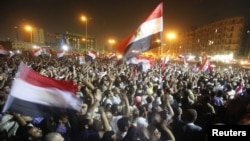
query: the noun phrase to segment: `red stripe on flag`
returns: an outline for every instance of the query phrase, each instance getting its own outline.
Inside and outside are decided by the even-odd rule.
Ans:
[[[23,63],[21,63],[19,67],[20,70],[17,76],[17,77],[22,79],[28,83],[29,83],[36,86],[40,87],[49,88],[56,88],[62,90],[68,91],[73,93],[73,95],[75,91],[73,81],[68,81],[58,80],[50,78],[47,77],[42,75],[35,71],[30,68]]]
[[[120,53],[124,54],[124,58],[127,59],[138,56],[141,53],[153,48],[161,46],[160,45],[160,44],[155,42],[156,39],[160,39],[160,33],[162,32],[163,28],[163,21],[162,17],[163,9],[163,3],[160,3],[139,27],[122,42],[118,45],[118,49]]]

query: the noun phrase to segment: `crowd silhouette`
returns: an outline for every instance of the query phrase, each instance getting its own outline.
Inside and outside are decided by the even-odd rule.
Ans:
[[[12,87],[19,64],[23,62],[40,74],[50,78],[68,81],[73,81],[75,86],[75,96],[82,100],[82,105],[81,110],[77,111],[73,114],[52,115],[48,117],[34,117],[18,113],[8,112],[1,112],[0,131],[0,141],[7,141],[101,141],[192,141],[207,141],[207,129],[209,125],[250,125],[250,88],[249,77],[250,71],[237,66],[227,70],[221,69],[225,66],[218,66],[211,72],[192,72],[193,64],[184,67],[183,61],[169,62],[163,69],[161,59],[156,59],[154,64],[148,71],[142,71],[139,64],[130,64],[116,58],[110,58],[103,56],[92,59],[85,55],[85,62],[80,64],[79,55],[70,55],[59,58],[57,56],[49,55],[33,56],[27,52],[21,54],[17,54],[9,58],[3,55],[0,60],[0,110],[2,111]]]

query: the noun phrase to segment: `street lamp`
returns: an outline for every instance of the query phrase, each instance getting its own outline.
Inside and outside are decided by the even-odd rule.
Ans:
[[[85,22],[86,24],[84,25],[86,25],[85,29],[86,27],[85,32],[86,30],[85,35],[85,40],[86,38],[85,43],[86,44],[85,47],[87,52],[87,40],[88,42],[87,35],[87,17],[85,16],[81,16],[81,20]]]
[[[28,25],[25,27],[26,30],[30,32],[30,41],[32,45],[32,27]]]
[[[162,48],[161,45],[159,49],[158,47],[158,55],[161,56],[162,52]],[[155,43],[156,42],[158,45],[159,43],[160,45],[161,41],[160,39],[156,39]]]
[[[169,34],[168,32],[167,37],[170,41],[169,47],[172,51],[171,45],[171,41],[176,38],[176,34],[172,32],[170,33]],[[173,52],[174,52],[174,51],[173,50]]]
[[[18,26],[14,26],[15,31],[16,41],[18,41]]]
[[[113,45],[114,45],[116,41],[113,39],[109,39],[109,41],[108,41],[111,46],[111,52],[113,52]]]

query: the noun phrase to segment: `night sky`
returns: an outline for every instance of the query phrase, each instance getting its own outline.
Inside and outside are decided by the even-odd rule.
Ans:
[[[85,34],[85,23],[80,20],[80,15],[85,15],[89,18],[87,26],[88,32],[88,36],[96,37],[98,46],[102,46],[108,39],[113,38],[119,42],[136,29],[154,9],[162,0],[0,0],[0,40],[4,41],[8,39],[13,40],[15,39],[15,31],[14,26],[19,27],[17,31],[20,32],[25,32],[23,28],[24,24],[29,24],[35,27],[43,28],[45,33],[65,33],[66,31],[74,33]],[[181,33],[191,27],[209,23],[218,19],[236,16],[243,16],[250,17],[250,0],[163,0],[164,6],[163,9],[164,13],[163,17],[164,19],[164,32],[173,31]],[[45,40],[49,40],[47,36]]]

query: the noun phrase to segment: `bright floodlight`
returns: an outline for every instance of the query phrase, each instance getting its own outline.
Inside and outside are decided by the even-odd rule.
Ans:
[[[113,39],[109,39],[109,41],[107,41],[111,44],[114,44],[116,41]]]
[[[176,36],[176,34],[174,33],[168,33],[167,36],[169,39],[174,39]]]
[[[32,31],[32,27],[28,25],[24,27],[26,28],[25,29],[28,31]]]
[[[120,54],[118,54],[117,57],[119,59],[121,59],[123,56]]]
[[[69,49],[67,45],[63,45],[62,48],[64,51],[68,51],[68,49]]]

